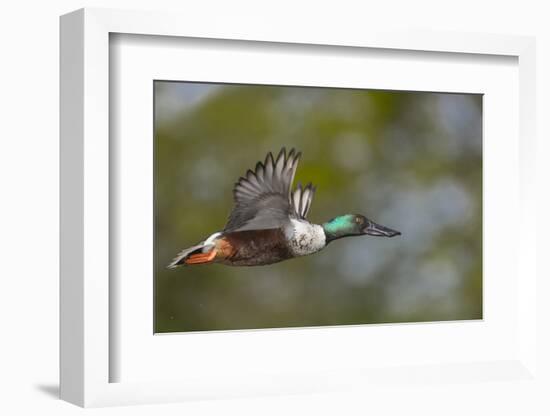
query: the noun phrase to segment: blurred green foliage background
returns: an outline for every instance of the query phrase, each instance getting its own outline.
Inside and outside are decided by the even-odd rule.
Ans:
[[[155,332],[170,332],[354,324],[478,319],[482,318],[482,95],[198,83],[155,81]],[[298,148],[303,154],[294,183],[311,181],[318,187],[309,216],[311,222],[321,223],[339,214],[361,213],[377,222],[401,231],[404,235],[394,238],[359,237],[336,241],[317,254],[272,265],[248,268],[211,265],[166,270],[166,266],[179,251],[222,229],[232,207],[232,189],[236,180],[270,151],[277,153],[282,146]]]

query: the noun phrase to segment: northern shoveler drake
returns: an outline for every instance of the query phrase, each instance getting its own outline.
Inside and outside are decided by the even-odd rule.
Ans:
[[[333,241],[343,237],[364,235],[392,237],[402,233],[375,223],[362,215],[348,214],[336,217],[321,225],[313,224],[306,220],[316,188],[310,183],[303,188],[299,183],[295,190],[290,191],[301,154],[293,149],[287,154],[284,147],[275,159],[269,152],[264,162],[258,162],[254,170],[248,170],[233,187],[234,207],[224,229],[211,235],[203,241],[180,252],[167,268],[175,268],[182,265],[191,265],[217,263],[233,266],[254,266],[270,264],[293,258],[316,253]]]

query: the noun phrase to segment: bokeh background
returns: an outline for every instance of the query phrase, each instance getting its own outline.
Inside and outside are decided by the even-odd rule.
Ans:
[[[155,81],[155,332],[170,332],[480,319],[482,315],[482,95],[324,88],[219,84]],[[278,152],[283,145],[304,152],[294,180],[318,185],[308,220],[319,224],[339,214],[360,213],[384,225],[400,230],[404,234],[394,238],[359,237],[335,241],[318,254],[267,266],[245,268],[211,265],[166,270],[166,266],[179,251],[222,229],[232,207],[232,189],[235,181],[269,152]]]

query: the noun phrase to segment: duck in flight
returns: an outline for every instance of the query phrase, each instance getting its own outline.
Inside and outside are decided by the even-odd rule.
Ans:
[[[301,153],[296,153],[293,148],[289,153],[283,148],[275,159],[269,152],[264,162],[258,162],[254,170],[248,170],[233,187],[234,206],[224,230],[211,235],[203,241],[180,252],[167,268],[175,268],[179,266],[218,263],[233,266],[256,266],[270,264],[293,258],[312,254],[321,250],[331,242],[344,237],[366,235],[374,236],[393,237],[402,233],[375,223],[362,215],[354,214],[341,215],[321,225],[309,223],[307,217],[316,188],[310,183],[303,188],[299,183],[293,192],[291,189]]]

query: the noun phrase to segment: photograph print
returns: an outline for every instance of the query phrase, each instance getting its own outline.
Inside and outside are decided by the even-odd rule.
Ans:
[[[186,82],[154,80],[154,196],[155,210],[154,331],[158,333],[309,327],[482,319],[482,95],[476,94]]]

